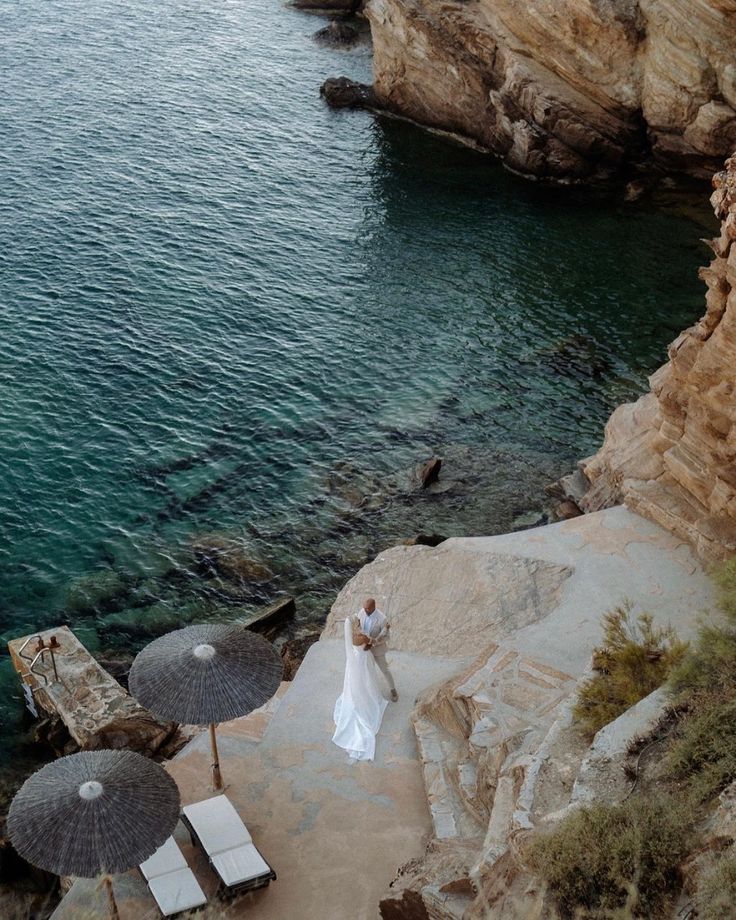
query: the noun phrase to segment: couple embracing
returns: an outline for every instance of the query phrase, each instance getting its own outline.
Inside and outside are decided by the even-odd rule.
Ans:
[[[398,698],[394,682],[386,661],[386,653],[389,625],[385,616],[377,607],[374,598],[368,598],[358,612],[345,620],[344,627],[346,662],[343,690],[335,705],[334,720],[336,727],[332,740],[355,760],[372,760],[375,752],[375,737],[379,729],[387,701],[379,689],[378,670],[383,674],[388,684],[391,700],[395,702]]]

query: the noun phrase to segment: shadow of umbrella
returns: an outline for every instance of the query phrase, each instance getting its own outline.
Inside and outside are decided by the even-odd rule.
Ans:
[[[9,837],[15,850],[31,864],[58,875],[91,878],[103,875],[112,918],[119,917],[109,874],[122,873],[138,866],[152,855],[172,833],[179,819],[180,797],[176,784],[161,766],[134,752],[102,750],[70,755],[44,766],[25,782],[11,803],[7,821]]]
[[[212,771],[214,790],[223,790],[216,736],[216,725],[248,714],[264,705],[274,695],[282,680],[283,668],[281,656],[270,642],[243,627],[223,624],[196,624],[167,634],[153,641],[138,654],[129,672],[129,689],[132,696],[144,707],[159,717],[185,724],[208,725],[213,760]]]

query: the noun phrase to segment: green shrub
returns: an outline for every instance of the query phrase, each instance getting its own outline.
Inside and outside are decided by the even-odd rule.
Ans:
[[[696,693],[701,692],[709,693],[716,690],[721,694],[732,695],[736,694],[736,631],[729,628],[721,628],[707,625],[701,627],[696,645],[688,649],[681,661],[673,670],[670,680],[670,686],[679,701],[684,703]]]
[[[713,573],[718,589],[718,604],[728,620],[725,626],[706,625],[701,628],[696,645],[689,650],[672,674],[670,684],[678,703],[684,711],[665,761],[666,773],[683,786],[684,794],[690,794],[696,803],[705,803],[736,778],[736,558],[722,565]]]
[[[633,917],[656,918],[665,914],[679,888],[679,866],[693,843],[692,827],[694,816],[690,810],[668,797],[645,797],[637,795],[618,806],[599,805],[573,812],[552,833],[535,838],[527,852],[531,868],[545,881],[562,917],[591,918],[610,917],[611,912],[624,909]]]
[[[724,920],[724,918],[732,917],[736,903],[736,856],[722,858],[711,871],[704,874],[699,883],[695,901],[699,920]]]
[[[716,688],[720,694],[736,695],[736,557],[713,570],[712,575],[717,587],[717,604],[728,622],[723,626],[705,625],[701,627],[697,643],[693,648],[689,649],[682,662],[674,671],[671,680],[671,687],[683,700],[693,693],[702,690],[711,692]]]
[[[594,675],[582,684],[573,713],[588,733],[593,734],[657,688],[667,679],[674,666],[682,659],[687,647],[679,641],[671,628],[654,627],[652,616],[644,612],[634,619],[630,604],[627,603],[604,615],[604,644],[593,651]]]
[[[713,694],[699,694],[691,703],[691,709],[683,716],[666,758],[666,774],[683,784],[685,792],[692,795],[696,803],[702,804],[708,802],[736,778],[736,697]]]

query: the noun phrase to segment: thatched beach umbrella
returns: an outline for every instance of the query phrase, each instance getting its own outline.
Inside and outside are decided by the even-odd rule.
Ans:
[[[187,724],[208,725],[213,759],[212,769],[214,789],[223,789],[216,738],[216,724],[246,715],[265,704],[278,689],[283,673],[282,659],[273,645],[258,635],[240,626],[213,624],[196,624],[167,634],[153,641],[138,654],[130,670],[129,689],[134,698],[158,717]]]
[[[13,799],[7,821],[9,836],[16,851],[33,865],[58,875],[90,878],[104,875],[112,917],[118,916],[109,873],[125,872],[148,859],[172,833],[179,819],[180,797],[176,784],[161,766],[132,751],[100,750],[69,755],[43,767],[27,780]]]

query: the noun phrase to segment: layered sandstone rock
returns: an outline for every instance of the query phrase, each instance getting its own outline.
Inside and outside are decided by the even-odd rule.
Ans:
[[[499,154],[512,169],[534,176],[563,180],[606,179],[643,164],[708,178],[736,145],[736,0],[370,0],[365,9],[373,31],[375,90],[382,106],[427,125],[458,133]]]
[[[712,204],[722,223],[720,236],[711,243],[716,257],[700,274],[708,286],[705,314],[697,324],[683,332],[669,347],[669,361],[650,378],[651,391],[636,402],[619,407],[608,422],[602,449],[580,465],[591,486],[579,502],[585,511],[594,511],[623,501],[632,509],[652,519],[692,543],[702,559],[725,558],[736,551],[736,243],[736,156],[727,161],[726,170],[715,176]]]

